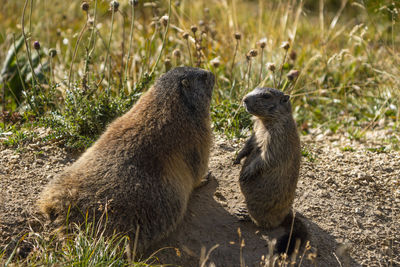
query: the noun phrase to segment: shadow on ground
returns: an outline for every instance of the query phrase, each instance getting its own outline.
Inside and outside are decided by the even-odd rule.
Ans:
[[[161,263],[184,266],[200,266],[202,262],[206,261],[206,266],[213,263],[217,266],[229,267],[238,266],[243,262],[245,266],[260,266],[262,256],[268,254],[268,240],[279,237],[283,233],[283,229],[277,229],[273,231],[266,231],[259,228],[251,222],[240,221],[236,216],[227,211],[215,197],[219,183],[214,175],[210,182],[203,187],[196,190],[193,194],[184,220],[175,232],[167,239],[162,241],[157,247],[165,247],[155,255]],[[333,237],[309,220],[298,214],[309,229],[312,248],[309,252],[316,253],[315,262],[317,266],[339,266],[338,259],[342,263],[346,262],[352,266],[358,266],[353,260],[347,257],[336,259],[333,253],[338,245]],[[311,253],[306,253],[301,266],[315,265],[306,256]],[[240,248],[242,238],[244,242],[244,247]],[[240,229],[241,239],[239,237],[238,229]],[[300,257],[296,260],[299,262]]]

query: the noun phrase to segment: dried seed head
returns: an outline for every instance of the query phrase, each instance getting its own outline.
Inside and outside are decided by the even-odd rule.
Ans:
[[[212,39],[216,39],[214,38],[216,37],[218,32],[214,29],[211,30],[211,35]]]
[[[114,0],[110,2],[110,9],[115,12],[118,11],[119,5],[120,5],[118,1]]]
[[[86,12],[89,10],[89,5],[86,1],[81,4],[81,9]]]
[[[175,49],[173,52],[174,57],[178,58],[178,60],[181,56],[181,51],[179,49]]]
[[[200,27],[201,25],[201,27],[205,25],[205,22],[203,20],[199,20],[198,23]]]
[[[218,68],[220,65],[220,59],[221,58],[217,57],[213,59],[209,62],[214,66],[212,67]]]
[[[89,16],[87,23],[88,21],[88,25],[90,26],[93,26],[94,24],[94,18],[90,17]]]
[[[297,57],[297,53],[293,50],[292,50],[289,55],[289,58],[294,61],[295,61]]]
[[[166,58],[164,61],[164,63],[166,71],[169,71],[170,70],[172,66],[171,61],[169,58]]]
[[[258,43],[261,49],[264,49],[266,46],[267,42],[267,38],[264,38],[260,39]]]
[[[196,33],[198,29],[197,26],[193,25],[192,27],[191,25],[191,31],[195,34]]]
[[[284,50],[288,50],[290,47],[290,46],[289,42],[286,41],[281,44],[281,48],[286,49]]]
[[[298,70],[294,70],[294,68],[292,71],[291,69],[287,75],[287,77],[290,81],[294,81],[298,77],[300,72]]]
[[[117,12],[119,8],[119,4],[120,5],[118,1],[114,0],[110,2],[110,10],[115,11],[113,12]]]
[[[196,50],[198,51],[202,50],[202,47],[200,43],[198,41],[196,44]]]
[[[182,4],[181,3],[180,1],[175,1],[175,3],[174,3],[176,7],[178,7]]]
[[[149,7],[156,8],[157,7],[157,3],[155,2],[144,2],[143,5],[143,7]]]
[[[165,28],[168,24],[168,22],[169,18],[168,15],[165,15],[161,17],[160,21]]]
[[[137,6],[139,2],[138,0],[130,0],[129,3],[131,5]]]
[[[189,37],[189,33],[188,32],[184,32],[182,35],[182,36],[186,41]]]
[[[237,32],[234,34],[234,36],[236,40],[240,40],[241,38],[241,33]]]
[[[256,57],[258,54],[257,50],[253,49],[249,51],[248,54],[250,57]]]
[[[266,64],[268,70],[272,71],[273,73],[276,69],[276,67],[274,63],[269,62],[269,63]]]
[[[40,41],[35,41],[33,45],[35,50],[39,50],[41,46],[39,42]]]
[[[52,47],[49,51],[49,56],[53,58],[57,55],[57,50],[53,48]]]

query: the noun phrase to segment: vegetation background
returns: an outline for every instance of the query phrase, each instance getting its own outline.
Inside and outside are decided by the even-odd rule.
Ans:
[[[241,106],[241,98],[256,86],[276,87],[290,94],[294,109],[294,115],[300,131],[305,134],[316,129],[326,133],[340,133],[350,138],[361,139],[375,129],[389,129],[390,134],[381,137],[383,146],[374,149],[385,151],[399,148],[400,57],[399,16],[400,1],[358,0],[282,0],[266,1],[258,0],[142,1],[131,0],[109,1],[103,0],[73,1],[29,0],[21,1],[5,0],[0,7],[0,142],[5,146],[22,149],[24,144],[38,137],[37,127],[48,129],[43,141],[55,140],[69,148],[82,150],[88,147],[114,118],[126,112],[162,73],[176,66],[187,65],[210,69],[217,77],[211,110],[214,131],[222,133],[231,138],[244,138],[252,127],[250,117]],[[123,262],[122,256],[111,246],[111,254]],[[56,260],[58,256],[43,258]]]

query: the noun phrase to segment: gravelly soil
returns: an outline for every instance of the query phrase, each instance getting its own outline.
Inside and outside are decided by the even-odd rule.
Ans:
[[[303,158],[295,205],[298,215],[308,227],[312,247],[311,252],[316,253],[315,265],[320,266],[391,266],[400,266],[400,153],[395,151],[384,153],[371,152],[366,148],[379,146],[374,138],[363,142],[351,141],[341,135],[313,135],[302,136],[303,149],[309,154]],[[239,221],[235,214],[237,209],[244,206],[238,183],[240,166],[233,166],[232,162],[241,144],[216,136],[210,164],[212,175],[208,183],[194,192],[184,221],[178,229],[169,239],[162,241],[159,247],[171,246],[178,248],[180,256],[176,256],[176,250],[167,248],[158,253],[159,259],[166,263],[179,264],[185,266],[197,266],[201,258],[202,246],[208,252],[214,245],[219,244],[210,254],[208,262],[213,262],[218,266],[240,266],[240,258],[249,266],[258,266],[262,256],[268,253],[267,240],[282,234],[282,229],[269,232],[258,228],[250,222]],[[27,221],[31,219],[35,201],[42,188],[52,177],[74,161],[79,156],[67,152],[56,144],[36,142],[28,145],[19,151],[0,147],[0,248],[6,244],[15,243],[23,232],[27,230]],[[238,231],[239,227],[245,246],[240,249]],[[312,265],[311,261],[304,259],[303,266]]]

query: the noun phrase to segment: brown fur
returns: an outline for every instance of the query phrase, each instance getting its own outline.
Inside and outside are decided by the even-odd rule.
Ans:
[[[86,212],[97,220],[106,209],[108,217],[107,226],[108,232],[116,231],[129,234],[131,240],[135,240],[135,231],[139,225],[138,252],[143,252],[150,246],[170,233],[177,225],[184,215],[189,197],[194,187],[198,185],[207,171],[211,142],[211,136],[209,108],[214,80],[214,76],[209,72],[199,69],[184,67],[172,70],[162,76],[151,89],[142,96],[129,112],[114,121],[97,141],[71,166],[50,182],[44,190],[38,202],[40,210],[58,226],[65,224],[68,210],[70,207],[69,222],[84,222]]]
[[[254,133],[246,143],[244,147],[239,153],[235,161],[237,165],[242,158],[246,157],[240,173],[239,179],[241,190],[244,195],[248,211],[251,218],[256,224],[262,227],[271,229],[279,226],[285,222],[290,228],[291,220],[291,209],[295,194],[299,173],[301,155],[300,152],[300,141],[295,123],[292,114],[289,96],[275,89],[269,88],[257,88],[244,97],[244,104],[248,112],[254,115]]]

